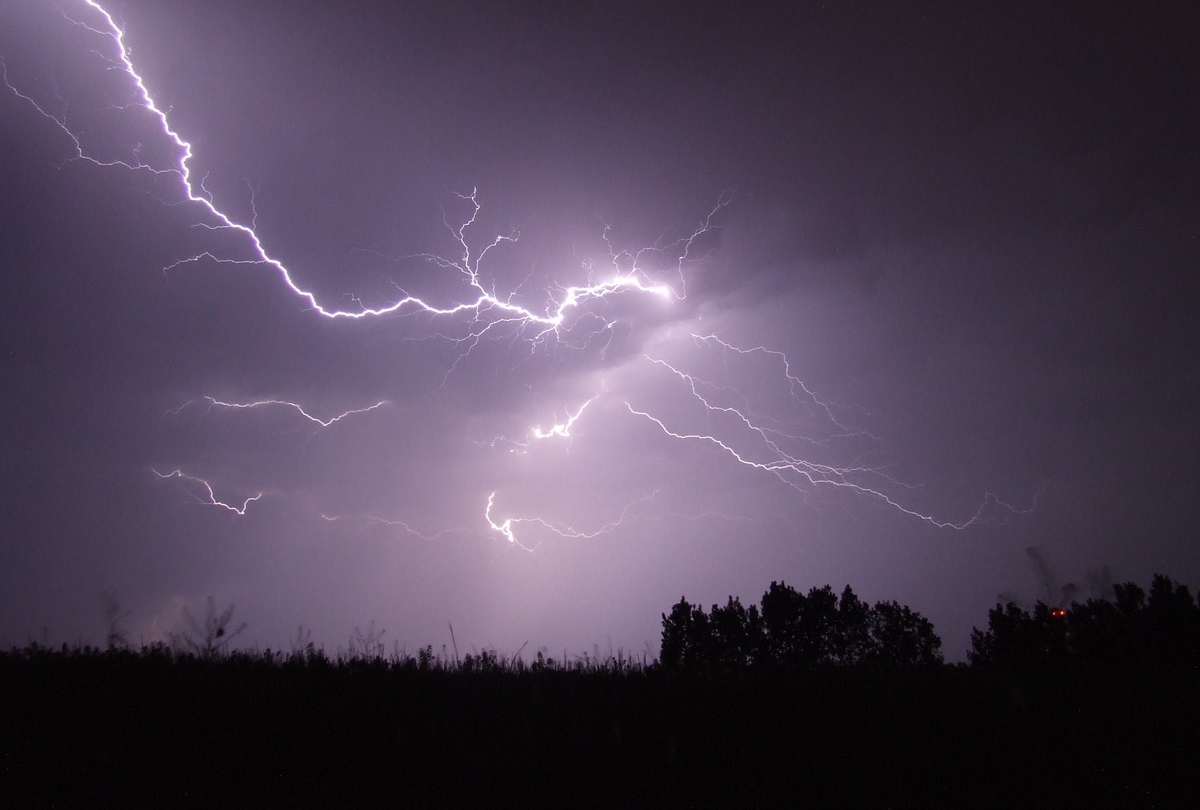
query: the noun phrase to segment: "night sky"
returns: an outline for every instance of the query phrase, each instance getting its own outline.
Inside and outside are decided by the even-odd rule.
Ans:
[[[0,324],[4,393],[0,400],[0,642],[100,640],[103,592],[118,596],[134,640],[161,640],[206,594],[237,605],[249,643],[282,646],[300,623],[331,650],[372,619],[401,645],[448,644],[451,622],[461,648],[658,651],[659,614],[676,601],[755,600],[771,580],[853,587],[866,598],[903,600],[934,620],[953,659],[1001,592],[1032,602],[1041,586],[1024,549],[1036,545],[1064,584],[1107,564],[1117,579],[1200,581],[1195,524],[1198,462],[1195,274],[1200,253],[1194,29],[1182,13],[978,4],[796,4],[788,10],[732,4],[525,3],[109,2],[145,86],[193,151],[191,185],[233,221],[246,225],[326,311],[385,307],[408,294],[443,309],[479,299],[460,265],[454,230],[481,204],[465,238],[475,257],[498,235],[508,236],[477,267],[485,292],[539,318],[556,313],[569,289],[626,280],[566,308],[557,329],[490,305],[439,316],[412,305],[376,317],[324,318],[269,265],[182,260],[198,254],[252,261],[251,239],[187,198],[180,176],[80,161],[62,121],[93,160],[176,168],[181,154],[140,98],[102,15],[81,1],[1,0],[0,47],[10,88],[0,88]],[[287,405],[224,408],[225,403],[288,400],[320,419],[386,402],[323,427]],[[537,440],[530,428],[562,424],[588,402],[564,435]]]

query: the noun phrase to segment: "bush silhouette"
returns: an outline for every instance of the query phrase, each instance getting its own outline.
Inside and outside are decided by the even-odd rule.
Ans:
[[[213,658],[222,654],[230,647],[232,641],[246,630],[247,624],[243,622],[234,626],[233,621],[235,607],[232,603],[223,610],[218,611],[213,597],[209,596],[206,600],[205,618],[200,623],[185,605],[181,613],[187,625],[185,631],[169,634],[171,646],[179,651],[193,654],[205,658]]]

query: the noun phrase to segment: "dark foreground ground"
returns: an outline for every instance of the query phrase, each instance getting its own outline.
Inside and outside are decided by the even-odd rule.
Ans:
[[[774,806],[1200,807],[1200,702],[1196,672],[1128,674],[1111,670],[1005,675],[949,667],[920,673],[825,672],[796,675],[749,673],[719,677],[685,677],[657,670],[519,671],[502,667],[469,672],[365,662],[337,665],[315,658],[284,661],[240,656],[210,661],[156,654],[115,653],[72,655],[42,651],[0,654],[0,803],[9,806],[344,806],[357,804],[499,806]]]

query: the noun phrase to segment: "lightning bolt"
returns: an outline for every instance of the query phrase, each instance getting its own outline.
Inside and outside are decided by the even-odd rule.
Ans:
[[[496,495],[495,491],[489,493],[485,507],[484,518],[491,530],[501,535],[510,543],[526,551],[533,552],[535,547],[526,546],[517,538],[516,527],[525,524],[538,526],[560,537],[568,539],[592,539],[610,532],[622,526],[630,511],[637,506],[656,497],[658,489],[633,501],[625,506],[617,518],[604,524],[592,531],[583,531],[568,525],[559,525],[538,517],[509,517],[498,523],[493,516]]]
[[[841,433],[830,438],[843,438],[863,436],[878,440],[876,436],[866,431],[854,429],[846,426],[836,417],[830,403],[821,399],[798,377],[792,373],[790,360],[784,352],[763,346],[743,348],[725,341],[713,334],[703,335],[691,333],[692,339],[700,344],[711,343],[727,351],[745,356],[759,354],[776,359],[781,363],[784,376],[789,385],[791,395],[798,401],[810,403],[816,406]]]
[[[226,257],[205,250],[167,265],[164,271],[206,260],[222,264],[267,266],[275,271],[287,289],[323,318],[357,320],[406,311],[423,312],[436,316],[451,316],[468,313],[487,322],[467,337],[471,351],[482,336],[498,325],[513,324],[536,329],[535,341],[561,329],[572,311],[590,300],[627,292],[637,292],[669,300],[683,300],[685,292],[676,293],[669,285],[652,282],[637,262],[645,253],[666,251],[664,247],[647,248],[634,254],[610,252],[614,272],[598,282],[565,287],[544,311],[535,311],[512,301],[513,295],[501,297],[481,281],[480,266],[489,253],[505,243],[517,242],[518,234],[497,235],[479,252],[472,251],[468,235],[481,209],[476,192],[455,195],[472,205],[472,215],[455,227],[443,216],[443,221],[462,252],[456,259],[430,254],[417,255],[441,268],[462,274],[472,298],[441,306],[409,293],[383,305],[372,307],[361,304],[353,310],[328,307],[297,281],[292,270],[268,251],[255,228],[256,208],[250,224],[241,222],[217,205],[202,178],[195,182],[192,171],[193,145],[175,129],[132,61],[124,30],[97,0],[82,0],[103,19],[103,27],[92,26],[64,15],[70,22],[113,41],[117,57],[110,64],[125,73],[134,85],[136,101],[126,106],[139,106],[151,114],[163,136],[171,142],[179,154],[175,165],[162,169],[140,161],[102,160],[89,155],[79,135],[30,96],[21,92],[9,81],[6,64],[2,76],[7,89],[57,126],[72,142],[76,158],[97,165],[178,177],[185,200],[202,208],[212,221],[199,227],[237,232],[246,238],[250,254],[248,258]],[[730,201],[724,195],[692,235],[676,243],[679,249],[676,262],[682,279],[684,266],[696,241],[711,228],[712,217]]]
[[[629,413],[649,421],[667,436],[676,440],[706,443],[715,446],[739,464],[771,475],[786,485],[804,494],[812,487],[828,487],[845,490],[876,500],[905,515],[944,529],[964,530],[982,521],[988,504],[995,504],[1015,513],[1027,514],[1029,510],[1015,508],[988,491],[974,513],[962,522],[946,521],[904,505],[883,490],[855,481],[854,477],[864,474],[885,475],[879,468],[858,466],[837,466],[805,459],[788,453],[768,435],[768,431],[756,423],[741,410],[735,407],[714,404],[699,391],[697,379],[665,361],[644,355],[647,361],[670,372],[686,384],[692,397],[710,414],[722,414],[730,417],[758,440],[767,452],[759,458],[754,458],[732,446],[728,441],[706,433],[684,433],[673,430],[660,418],[647,411],[638,409],[627,400],[623,403]],[[785,372],[790,380],[794,380],[814,401],[818,401],[805,386],[792,376],[785,357]],[[782,353],[758,347],[740,353],[761,351],[783,357]],[[706,336],[724,346],[731,346],[712,336]]]
[[[294,410],[307,420],[316,424],[323,428],[327,428],[350,416],[367,413],[389,404],[385,399],[365,407],[348,410],[327,419],[323,419],[310,413],[299,404],[291,401],[271,399],[246,402],[230,402],[219,400],[211,396],[206,395],[202,398],[209,403],[209,409],[215,407],[228,409],[243,410],[268,407],[282,407]],[[169,410],[169,414],[176,415],[193,402],[189,400],[176,408]]]
[[[555,438],[571,438],[571,428],[582,415],[589,405],[596,399],[598,395],[588,399],[573,413],[568,412],[568,417],[565,422],[552,425],[549,429],[544,430],[539,426],[532,427],[529,434],[534,438],[540,440]]]
[[[8,91],[54,125],[71,143],[73,160],[178,180],[182,203],[190,203],[201,212],[200,230],[234,232],[246,243],[244,255],[222,255],[206,250],[168,264],[163,272],[203,262],[264,267],[274,272],[288,293],[304,302],[311,311],[326,319],[356,321],[392,315],[425,314],[439,318],[463,318],[467,329],[462,336],[435,335],[462,347],[443,380],[470,357],[483,339],[498,339],[504,329],[529,341],[531,352],[551,337],[579,349],[603,331],[611,342],[615,323],[585,308],[591,302],[623,294],[640,294],[667,302],[687,300],[686,265],[697,260],[703,238],[718,228],[714,221],[732,199],[724,193],[688,236],[632,251],[615,249],[607,224],[601,233],[608,250],[608,267],[598,271],[585,261],[586,283],[551,288],[543,308],[531,308],[516,301],[522,285],[503,295],[484,279],[484,263],[492,253],[520,240],[519,232],[495,235],[479,249],[474,235],[481,209],[477,189],[454,197],[469,206],[469,216],[454,224],[443,210],[443,224],[457,248],[453,257],[424,252],[401,258],[420,260],[460,277],[465,291],[448,302],[437,302],[400,290],[397,298],[373,307],[353,298],[354,307],[340,309],[322,301],[298,280],[295,272],[268,251],[257,230],[258,210],[253,186],[250,190],[250,220],[243,222],[218,205],[203,176],[197,179],[192,171],[193,145],[177,131],[133,63],[125,31],[98,1],[81,0],[96,16],[95,25],[63,15],[72,24],[112,42],[114,56],[99,55],[111,69],[125,73],[133,87],[133,101],[117,109],[139,108],[147,112],[174,151],[173,163],[162,168],[141,160],[139,147],[132,149],[132,159],[108,159],[92,155],[65,115],[58,115],[10,82],[7,64],[0,58],[0,77]],[[944,521],[906,506],[882,489],[862,482],[871,475],[900,485],[879,467],[830,465],[796,455],[782,448],[783,439],[824,443],[767,425],[748,408],[713,403],[700,389],[707,383],[661,360],[647,356],[646,361],[677,376],[707,413],[731,420],[760,448],[752,454],[715,435],[674,431],[660,418],[625,401],[626,410],[648,420],[669,438],[713,445],[737,463],[767,473],[801,493],[818,486],[842,489],[876,500],[899,512],[941,528],[963,530],[981,521],[989,503],[1019,513],[1027,513],[988,493],[974,515],[961,522]],[[763,346],[741,347],[713,335],[691,334],[695,343],[740,356],[760,355],[780,364],[793,398],[820,413],[833,430],[825,440],[875,436],[841,422],[832,404],[820,398],[794,372],[786,353]],[[628,505],[618,518],[590,533],[535,517],[509,517],[500,522],[493,516],[496,492],[488,495],[484,516],[487,526],[513,544],[532,551],[518,540],[516,528],[529,524],[566,538],[592,538],[620,526],[631,508],[654,494]],[[384,401],[326,418],[317,417],[297,403],[284,400],[228,402],[205,396],[210,408],[249,409],[264,407],[290,408],[322,428],[383,406]],[[218,500],[209,481],[176,470],[156,476],[186,480],[208,494],[202,502],[244,515],[249,504],[263,497],[262,491],[238,506]],[[572,427],[596,397],[591,397],[561,423],[530,428],[533,439],[570,438]],[[651,257],[669,257],[679,278],[677,286],[656,280],[643,264]],[[579,323],[598,324],[581,345],[564,340]],[[369,518],[426,537],[402,521]],[[525,444],[509,442],[523,451]]]
[[[240,507],[217,499],[213,488],[209,481],[199,477],[185,473],[180,468],[164,473],[152,468],[152,472],[160,479],[173,479],[177,478],[201,486],[208,500],[204,500],[192,493],[199,503],[219,507],[229,511],[239,516],[244,516],[250,504],[261,499],[265,493],[261,491],[254,495],[245,499]]]

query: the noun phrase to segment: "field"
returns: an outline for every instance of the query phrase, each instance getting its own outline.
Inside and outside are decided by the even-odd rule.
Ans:
[[[457,661],[425,656],[330,658],[317,651],[196,656],[158,647],[135,651],[29,647],[0,655],[0,781],[13,806],[346,806],[376,798],[390,805],[603,806],[837,806],[1134,807],[1199,806],[1200,701],[1193,671],[1101,668],[1068,664],[1019,674],[950,666],[907,672],[829,669],[806,672],[678,672],[634,661],[521,662],[487,654]]]

